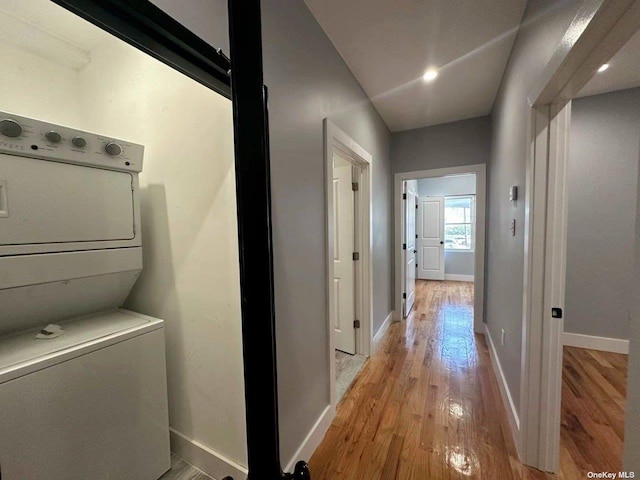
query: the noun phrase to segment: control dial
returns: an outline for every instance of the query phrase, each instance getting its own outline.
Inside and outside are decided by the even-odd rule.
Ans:
[[[105,149],[106,153],[110,155],[111,156],[119,156],[122,152],[122,147],[118,144],[114,142],[110,142],[106,144]]]
[[[4,119],[0,121],[0,133],[8,137],[13,137],[11,138],[19,137],[22,133],[22,129],[21,125],[17,122],[11,119]]]
[[[87,143],[85,139],[82,137],[77,136],[72,139],[72,143],[75,147],[79,148],[83,148],[85,147]]]
[[[45,134],[45,138],[51,143],[57,144],[58,142],[59,144],[62,139],[61,135],[58,132],[54,131],[50,131]]]

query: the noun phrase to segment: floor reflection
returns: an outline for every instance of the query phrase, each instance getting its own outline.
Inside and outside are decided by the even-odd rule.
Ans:
[[[391,324],[369,360],[338,407],[336,417],[322,443],[310,460],[313,480],[427,480],[471,478],[498,480],[545,478],[544,474],[530,477],[527,469],[518,462],[515,447],[509,435],[508,424],[484,337],[473,333],[473,283],[420,281],[416,281],[416,302],[406,321]]]

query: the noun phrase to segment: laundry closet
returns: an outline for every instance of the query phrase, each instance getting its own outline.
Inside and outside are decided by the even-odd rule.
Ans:
[[[196,448],[210,449],[241,466],[246,464],[246,448],[232,114],[231,101],[47,0],[0,0],[0,60],[3,66],[3,87],[0,91],[0,477],[4,480],[48,479],[159,478],[170,467],[170,449],[186,456]]]

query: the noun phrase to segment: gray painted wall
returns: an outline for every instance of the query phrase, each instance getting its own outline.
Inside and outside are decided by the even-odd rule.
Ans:
[[[427,196],[467,195],[476,193],[475,179],[475,174],[469,175],[461,175],[442,177],[426,178],[418,180],[418,189],[420,197]]]
[[[417,180],[419,197],[432,196],[444,196],[476,194],[475,175],[456,175],[458,176],[438,177]],[[474,252],[445,250],[445,274],[466,275],[474,275]]]
[[[390,133],[343,61],[303,2],[294,0],[271,0],[263,3],[263,25],[265,78],[270,90],[270,126],[273,196],[276,302],[282,458],[287,460],[292,456],[329,402],[327,334],[323,143],[322,120],[327,116],[373,156],[373,299],[374,333],[392,309],[391,274],[392,214],[390,161],[389,157]]]
[[[265,82],[269,87],[275,276],[281,440],[281,458],[288,462],[329,402],[329,358],[327,333],[323,147],[322,121],[327,116],[373,156],[373,232],[372,243],[374,332],[378,329],[392,308],[392,218],[390,152],[390,132],[335,49],[303,2],[294,0],[267,0],[263,2],[263,49]],[[189,10],[170,0],[153,0],[159,5],[208,41],[228,51],[228,34],[226,18],[226,0],[192,0]]]
[[[568,194],[567,266],[565,331],[579,334],[628,339],[632,288],[638,168],[640,157],[640,88],[573,100],[571,124],[567,187]]]
[[[474,275],[474,252],[461,252],[445,251],[445,275],[451,274],[456,275]]]
[[[456,166],[487,163],[490,157],[491,147],[491,118],[486,116],[451,123],[392,133],[391,141],[392,161],[392,173],[415,171]]]
[[[487,259],[485,269],[485,316],[515,406],[519,411],[520,375],[522,344],[522,315],[524,248],[523,228],[524,224],[524,201],[519,201],[515,204],[509,201],[509,186],[518,185],[520,199],[525,199],[525,172],[529,143],[529,129],[530,111],[527,96],[554,52],[580,5],[581,0],[562,0],[551,2],[544,0],[529,0],[517,38],[512,51],[492,113],[493,123],[493,145],[489,169]],[[510,219],[516,219],[516,237],[510,235]],[[505,330],[505,345],[501,347],[499,342],[501,329]]]

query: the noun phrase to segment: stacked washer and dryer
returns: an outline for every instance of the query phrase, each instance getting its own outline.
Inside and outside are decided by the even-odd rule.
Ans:
[[[0,477],[4,480],[47,480],[156,479],[170,468],[170,460],[164,330],[163,321],[121,308],[142,270],[142,253],[138,177],[142,169],[144,146],[16,115],[0,112]],[[41,332],[49,324],[60,325],[62,332],[53,327]]]

